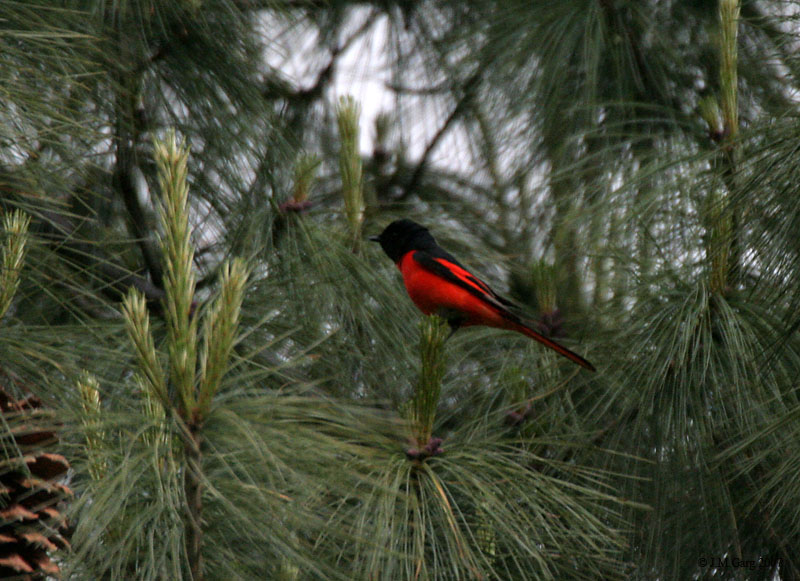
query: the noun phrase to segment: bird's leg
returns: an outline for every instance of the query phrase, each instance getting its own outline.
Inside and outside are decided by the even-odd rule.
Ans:
[[[445,338],[445,342],[447,342],[455,333],[458,329],[460,325],[454,325],[450,324],[451,330],[447,337]]]
[[[450,334],[446,337],[445,342],[451,338],[464,322],[465,320],[463,313],[454,309],[440,308],[436,313],[437,315],[446,320],[451,329]]]
[[[445,339],[445,343],[453,336],[463,323],[463,318],[458,316],[454,317],[451,316],[450,318],[446,319],[451,330],[447,337]]]

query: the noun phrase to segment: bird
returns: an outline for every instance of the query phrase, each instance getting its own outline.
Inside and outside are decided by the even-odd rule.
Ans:
[[[447,321],[451,329],[451,336],[461,327],[480,325],[515,331],[535,340],[586,369],[597,371],[591,363],[579,355],[536,331],[520,317],[511,311],[515,305],[491,289],[489,285],[473,274],[448,252],[441,248],[427,228],[409,219],[400,219],[392,222],[378,235],[369,237],[371,241],[378,242],[385,253],[400,270],[406,290],[413,303],[426,315],[437,314]]]

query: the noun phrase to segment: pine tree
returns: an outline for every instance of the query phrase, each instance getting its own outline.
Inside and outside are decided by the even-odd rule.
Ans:
[[[3,373],[30,387],[61,426],[57,450],[73,466],[73,546],[53,560],[73,578],[393,578],[794,578],[798,576],[796,466],[800,212],[797,201],[796,22],[790,6],[773,0],[694,2],[632,1],[321,3],[220,0],[193,2],[35,0],[0,6],[0,136],[0,212],[23,209],[31,216],[29,254],[7,299],[0,337]],[[538,317],[543,328],[600,365],[595,376],[576,371],[520,337],[494,330],[462,330],[439,349],[405,294],[394,268],[365,238],[401,215],[421,221],[462,260]],[[375,120],[373,152],[362,154],[354,102],[332,99],[338,75],[364,70],[369,60],[383,60],[392,108]],[[159,182],[158,146],[171,131],[188,146],[181,262],[167,260],[160,243],[171,236],[159,212],[163,194],[179,182]],[[709,567],[734,560],[765,563],[756,569]]]

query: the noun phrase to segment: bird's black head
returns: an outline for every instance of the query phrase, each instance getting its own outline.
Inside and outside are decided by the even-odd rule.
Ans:
[[[387,226],[379,236],[370,237],[370,240],[379,242],[383,250],[394,262],[398,262],[404,254],[412,250],[424,250],[436,246],[435,240],[428,229],[409,219],[401,219],[393,222]]]

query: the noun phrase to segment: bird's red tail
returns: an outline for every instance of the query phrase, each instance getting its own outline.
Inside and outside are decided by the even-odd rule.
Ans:
[[[537,341],[553,350],[577,364],[591,371],[596,371],[596,369],[590,362],[567,348],[535,331],[531,328],[521,323],[514,323],[511,329],[521,333]]]

